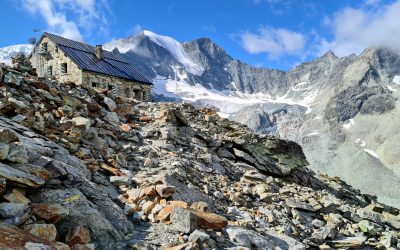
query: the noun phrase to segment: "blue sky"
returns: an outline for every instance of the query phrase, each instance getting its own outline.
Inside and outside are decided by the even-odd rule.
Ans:
[[[0,47],[16,44],[26,43],[27,39],[33,35],[32,29],[36,28],[64,35],[74,39],[81,39],[91,44],[103,44],[113,39],[126,37],[144,29],[163,35],[171,36],[179,41],[188,41],[202,37],[208,37],[223,47],[232,56],[255,66],[283,69],[288,69],[301,62],[313,59],[330,50],[340,56],[359,53],[365,48],[372,45],[384,45],[398,49],[400,48],[400,0],[315,0],[201,0],[86,0],[1,0],[2,15]]]

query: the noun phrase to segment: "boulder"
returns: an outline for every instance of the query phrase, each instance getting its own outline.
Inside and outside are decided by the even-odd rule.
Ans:
[[[19,189],[12,189],[11,192],[5,195],[4,194],[4,199],[8,201],[9,202],[24,204],[29,204],[30,202],[31,201],[27,198],[25,196]]]
[[[32,208],[33,212],[35,215],[49,223],[57,223],[57,222],[62,220],[69,215],[69,209],[57,204],[50,204],[42,203],[40,204],[32,204]]]
[[[81,131],[84,136],[89,130],[91,125],[91,120],[87,118],[83,117],[76,117],[72,119],[72,120],[75,126],[76,127]]]
[[[6,218],[8,218],[20,216],[27,212],[29,207],[27,204],[17,203],[12,203],[2,202],[4,203],[0,203],[0,213],[1,217]]]
[[[110,98],[106,97],[104,97],[103,101],[106,106],[107,106],[110,111],[112,111],[116,110],[117,106],[115,102]]]
[[[119,186],[120,186],[124,185],[129,186],[132,182],[131,178],[127,176],[111,176],[110,178],[110,182],[114,185],[118,187]]]
[[[31,224],[24,227],[24,229],[25,231],[42,239],[45,239],[49,241],[54,242],[55,241],[57,236],[57,232],[56,228],[54,224]]]
[[[92,240],[101,248],[107,249],[111,243],[122,239],[122,234],[127,232],[133,230],[133,225],[129,223],[122,209],[118,207],[115,203],[112,203],[107,195],[103,193],[98,189],[83,186],[79,187],[90,197],[90,201],[82,192],[75,188],[45,189],[38,191],[30,198],[34,203],[56,204],[60,204],[69,211],[68,216],[58,223],[56,223],[57,230],[61,235],[65,235],[69,230],[77,225],[90,229],[90,235]],[[85,182],[80,182],[82,186]]]
[[[0,142],[7,144],[9,144],[13,142],[18,142],[19,140],[19,138],[16,133],[12,130],[8,128],[0,128]]]
[[[168,198],[172,196],[175,192],[176,190],[175,186],[159,185],[157,185],[156,188],[156,190],[159,196],[163,198]]]
[[[250,230],[237,227],[230,227],[226,230],[230,239],[239,246],[258,249],[277,249],[300,250],[305,250],[306,246],[300,242],[291,237],[270,232],[267,232],[263,235],[257,233]]]
[[[288,198],[290,199],[286,199],[286,205],[290,207],[290,208],[294,208],[308,211],[313,212],[317,211],[316,210],[313,206],[307,203],[295,200],[296,199]]]
[[[172,212],[171,219],[175,229],[181,232],[185,233],[189,233],[198,228],[205,229],[209,229],[220,230],[228,225],[228,221],[225,217],[217,215],[218,214],[196,211],[191,210],[178,207],[175,207]]]
[[[178,207],[175,207],[172,212],[171,217],[171,219],[174,229],[183,233],[189,234],[190,233],[197,229],[198,222],[198,218],[192,211]]]
[[[84,244],[89,243],[91,239],[89,230],[84,227],[80,226],[77,226],[71,230],[68,231],[66,238],[66,243],[71,246],[74,246],[78,244]]]
[[[228,225],[228,221],[225,217],[212,213],[197,211],[193,211],[193,212],[198,218],[198,227],[204,229],[209,229],[220,230]]]
[[[196,229],[196,230],[192,232],[189,236],[188,241],[191,242],[195,242],[200,244],[201,243],[209,239],[210,239],[210,235],[207,234],[204,230],[200,230]]]
[[[0,160],[5,160],[7,158],[9,151],[9,145],[4,143],[0,142]]]
[[[14,143],[9,144],[9,151],[7,156],[7,160],[17,163],[27,163],[28,161],[28,153],[26,149],[21,143],[17,142],[12,142]]]

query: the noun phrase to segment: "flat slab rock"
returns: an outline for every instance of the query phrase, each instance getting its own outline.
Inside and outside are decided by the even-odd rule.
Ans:
[[[300,250],[304,250],[306,249],[305,245],[295,239],[290,237],[286,235],[279,235],[275,233],[266,232],[265,235],[262,235],[250,230],[237,227],[227,227],[226,231],[232,241],[238,246],[247,247],[250,249],[277,249]]]

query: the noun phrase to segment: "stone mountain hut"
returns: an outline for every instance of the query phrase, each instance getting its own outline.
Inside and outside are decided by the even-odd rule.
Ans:
[[[60,82],[71,82],[88,87],[106,89],[113,92],[115,95],[129,98],[133,98],[140,101],[150,101],[150,91],[153,84],[145,77],[141,74],[117,51],[110,52],[102,49],[101,44],[95,47],[52,34],[48,33],[44,33],[35,46],[31,59],[32,64],[35,68],[39,77],[53,77]]]

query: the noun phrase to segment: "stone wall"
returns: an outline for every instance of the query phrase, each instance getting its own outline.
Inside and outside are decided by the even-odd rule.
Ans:
[[[141,101],[142,100],[148,101],[150,99],[146,99],[145,96],[150,96],[150,92],[151,86],[149,85],[143,84],[136,82],[134,82],[120,78],[110,76],[91,72],[83,71],[82,74],[82,84],[86,86],[91,87],[106,89],[110,90],[115,87],[117,90],[117,95],[128,98],[133,98]]]
[[[52,76],[56,78],[60,82],[65,82],[69,81],[73,82],[77,84],[82,84],[82,72],[80,68],[68,57],[64,54],[62,50],[57,48],[56,44],[46,37],[44,37],[37,46],[36,49],[38,52],[41,48],[43,43],[47,43],[47,50],[48,54],[44,55],[34,54],[31,59],[31,63],[37,70],[38,76],[43,77],[47,77],[47,70],[50,65],[52,68]],[[61,66],[63,63],[67,63],[67,72],[62,74],[61,70]]]

